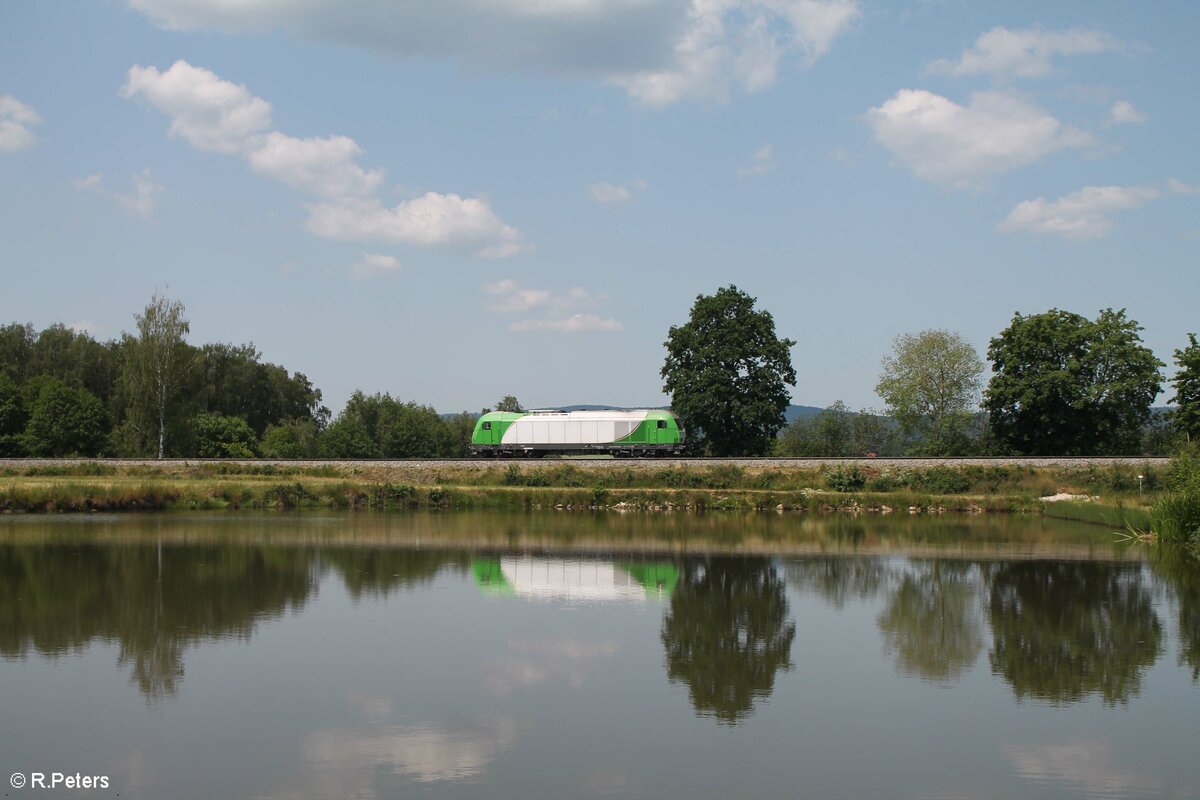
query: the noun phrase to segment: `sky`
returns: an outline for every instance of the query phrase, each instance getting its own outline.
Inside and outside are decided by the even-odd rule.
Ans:
[[[336,413],[355,388],[430,404],[443,411],[478,410],[511,393],[527,405],[662,405],[663,342],[699,295],[733,283],[773,314],[778,334],[796,340],[794,403],[876,408],[879,365],[897,335],[933,328],[957,330],[981,351],[1014,316],[1061,308],[1093,317],[1103,307],[1123,308],[1144,326],[1143,340],[1166,364],[1200,325],[1200,160],[1197,154],[1200,3],[767,0],[150,0],[57,3],[6,0],[0,14],[0,321],[71,325],[103,340],[120,336],[156,290],[185,303],[193,342],[254,342],[265,359],[307,374]]]

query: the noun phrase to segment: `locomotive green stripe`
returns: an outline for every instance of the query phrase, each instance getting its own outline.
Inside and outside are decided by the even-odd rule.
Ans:
[[[650,411],[647,416],[635,429],[625,436],[615,440],[621,443],[638,444],[675,444],[681,442],[677,421],[673,414],[662,411]],[[658,420],[666,420],[668,426],[664,429],[658,429]]]
[[[472,436],[472,445],[499,445],[502,441],[504,434],[510,426],[518,420],[528,415],[524,413],[514,412],[490,412],[480,417],[475,426]],[[486,421],[491,423],[490,430],[486,430],[482,427]]]

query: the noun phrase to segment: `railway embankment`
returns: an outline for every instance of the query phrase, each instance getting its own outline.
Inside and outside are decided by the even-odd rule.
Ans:
[[[759,512],[944,513],[1027,512],[1117,522],[1118,514],[1141,513],[1161,491],[1170,466],[1167,459],[833,459],[557,460],[485,461],[463,460],[373,461],[135,461],[13,460],[0,462],[0,513],[56,513],[112,511],[242,509],[273,510],[321,509],[374,510],[485,508],[605,512]],[[1044,499],[1057,495],[1076,496],[1076,502],[1052,503]]]

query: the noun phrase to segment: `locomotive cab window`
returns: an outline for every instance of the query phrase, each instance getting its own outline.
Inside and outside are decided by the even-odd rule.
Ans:
[[[482,429],[485,430],[491,430],[493,424],[489,421],[485,421],[482,425]]]
[[[661,420],[657,420],[657,429],[667,429],[667,424],[666,420],[659,419]]]

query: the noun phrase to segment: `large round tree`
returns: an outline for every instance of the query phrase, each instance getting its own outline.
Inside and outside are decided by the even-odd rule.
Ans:
[[[989,423],[996,440],[1006,449],[1025,455],[1086,455],[1128,453],[1138,448],[1141,429],[1149,417],[1153,401],[1161,389],[1160,361],[1141,343],[1139,323],[1126,317],[1124,311],[1103,310],[1094,321],[1073,313],[1056,309],[1030,316],[1014,315],[1011,325],[990,341],[988,356],[993,366],[993,376],[984,394],[983,406],[989,414]]]
[[[716,456],[765,454],[785,421],[784,413],[791,399],[786,386],[795,386],[796,378],[789,352],[795,341],[776,337],[772,314],[755,308],[755,299],[731,285],[718,290],[714,295],[698,295],[687,324],[671,327],[665,345],[669,354],[660,373],[665,380],[664,391],[672,397],[672,409],[682,420],[690,441]]]
[[[1171,383],[1176,392],[1171,401],[1177,406],[1170,415],[1175,428],[1186,436],[1189,441],[1200,441],[1200,346],[1196,334],[1188,334],[1189,345],[1185,348],[1174,350],[1174,359],[1178,369]]]

